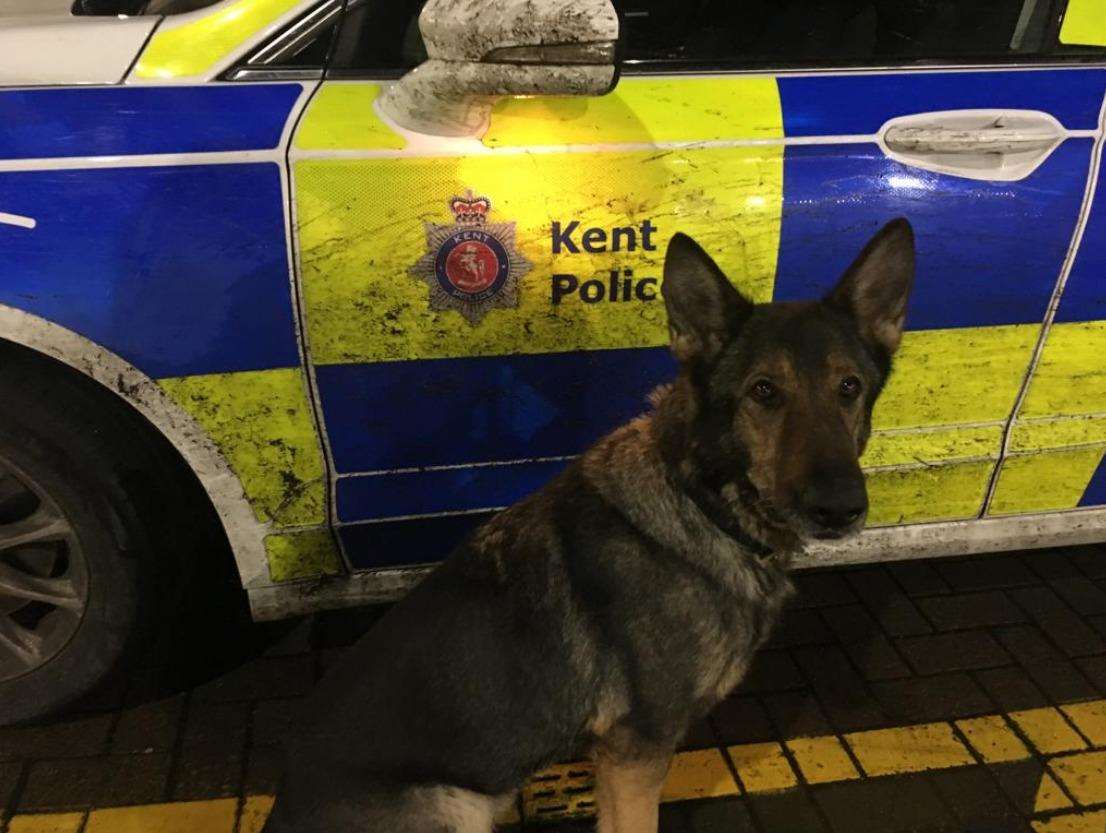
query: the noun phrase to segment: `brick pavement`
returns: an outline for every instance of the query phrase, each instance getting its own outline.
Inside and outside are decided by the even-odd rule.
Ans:
[[[1106,830],[1106,680],[1106,546],[808,572],[797,576],[798,596],[741,687],[691,732],[667,783],[662,828],[673,833],[767,831],[1030,831]],[[6,833],[105,833],[133,829],[133,818],[158,818],[165,833],[247,833],[258,828],[280,773],[280,746],[295,707],[327,666],[380,614],[375,609],[326,613],[294,624],[241,626],[251,647],[231,670],[164,697],[145,671],[101,694],[75,714],[53,724],[0,730],[0,800]],[[566,811],[590,811],[590,769],[575,764],[554,768],[522,792],[521,825],[553,833],[589,829],[587,821],[561,819]]]

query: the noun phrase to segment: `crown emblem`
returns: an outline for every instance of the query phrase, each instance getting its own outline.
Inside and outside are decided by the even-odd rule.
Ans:
[[[508,309],[518,307],[519,280],[531,270],[531,265],[515,245],[515,222],[489,222],[491,200],[468,189],[460,196],[454,196],[447,201],[455,222],[447,226],[432,222],[424,222],[427,247],[425,253],[409,269],[409,275],[429,285],[429,308],[434,311],[456,310],[472,326],[478,325],[487,313],[494,308]]]
[[[449,201],[450,208],[454,215],[457,224],[465,226],[481,226],[485,225],[491,206],[490,200],[484,196],[476,197],[472,190],[467,189],[464,196],[455,196]]]

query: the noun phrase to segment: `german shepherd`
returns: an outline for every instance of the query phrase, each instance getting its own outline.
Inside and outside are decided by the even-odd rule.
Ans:
[[[653,394],[651,410],[600,440],[547,486],[489,520],[364,636],[318,687],[289,754],[284,782],[265,830],[271,833],[486,833],[527,776],[552,762],[588,754],[595,760],[600,833],[653,833],[657,828],[659,795],[672,754],[688,728],[739,683],[790,593],[789,557],[811,539],[841,538],[863,527],[868,497],[858,461],[870,432],[870,416],[899,344],[914,271],[914,237],[908,221],[897,218],[875,234],[826,299],[755,306],[738,292],[708,255],[689,237],[677,233],[667,248],[662,289],[679,376]]]

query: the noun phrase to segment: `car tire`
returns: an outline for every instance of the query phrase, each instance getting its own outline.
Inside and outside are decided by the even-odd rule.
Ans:
[[[28,722],[54,713],[111,682],[170,623],[191,579],[181,554],[188,550],[188,536],[173,528],[175,511],[190,508],[182,495],[179,457],[137,412],[93,382],[66,369],[44,371],[40,356],[29,360],[17,349],[17,360],[6,363],[0,355],[0,511],[0,724]],[[204,497],[206,511],[191,515],[195,528],[214,515]]]

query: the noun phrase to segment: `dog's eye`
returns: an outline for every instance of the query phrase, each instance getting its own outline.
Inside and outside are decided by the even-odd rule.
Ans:
[[[840,394],[844,399],[851,400],[856,398],[859,394],[861,390],[861,383],[859,379],[853,375],[842,380],[839,387]]]
[[[778,389],[773,383],[766,379],[760,379],[753,383],[750,391],[753,398],[759,402],[766,403],[775,399],[778,394]]]

